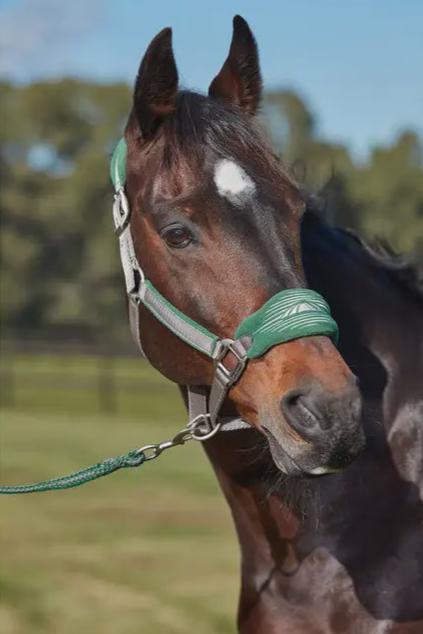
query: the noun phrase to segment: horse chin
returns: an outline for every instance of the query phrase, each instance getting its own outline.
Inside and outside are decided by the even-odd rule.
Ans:
[[[324,465],[308,465],[301,466],[281,445],[267,428],[263,427],[269,446],[273,461],[278,469],[287,476],[320,476],[332,473],[338,473],[343,470]]]
[[[280,444],[273,435],[267,428],[263,427],[269,446],[272,458],[277,468],[286,475],[292,476],[296,476],[304,474],[304,472],[295,461]]]

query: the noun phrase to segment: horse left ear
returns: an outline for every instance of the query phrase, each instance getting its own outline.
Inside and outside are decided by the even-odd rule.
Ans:
[[[262,92],[262,85],[257,44],[247,22],[241,16],[236,15],[233,20],[233,34],[229,54],[219,73],[213,80],[209,88],[209,96],[234,103],[250,114],[255,114],[258,108]]]
[[[151,42],[142,60],[136,80],[133,99],[133,110],[139,127],[144,138],[150,138],[158,128],[163,120],[174,111],[178,87],[178,74],[172,47],[172,32],[170,28],[164,28]]]

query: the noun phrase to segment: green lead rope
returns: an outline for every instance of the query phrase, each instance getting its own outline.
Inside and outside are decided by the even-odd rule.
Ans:
[[[65,476],[50,479],[31,484],[21,485],[0,486],[0,494],[22,494],[64,489],[73,488],[110,474],[122,468],[138,467],[144,463],[147,459],[146,455],[138,450],[131,450],[126,454],[106,459],[101,462],[95,464]]]

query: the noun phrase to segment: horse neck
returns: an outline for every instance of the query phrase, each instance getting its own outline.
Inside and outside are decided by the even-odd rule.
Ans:
[[[304,555],[319,545],[335,551],[340,522],[347,527],[353,520],[357,526],[356,508],[360,514],[364,499],[372,511],[368,513],[369,535],[384,526],[385,517],[395,512],[406,519],[420,510],[416,491],[420,476],[398,467],[404,456],[405,431],[413,439],[412,425],[404,425],[397,413],[403,404],[395,397],[412,401],[413,395],[421,395],[421,381],[422,361],[418,346],[422,347],[423,333],[415,304],[407,294],[386,279],[361,246],[345,235],[345,244],[339,244],[342,236],[314,217],[306,216],[303,227],[303,249],[305,270],[309,284],[328,299],[341,330],[341,353],[360,378],[365,404],[370,414],[367,424],[368,433],[368,450],[343,474],[313,481],[283,481],[275,470],[266,442],[257,431],[238,431],[219,434],[206,443],[206,449],[231,509],[242,551],[242,587],[240,613],[269,585],[276,570],[284,574],[278,577],[278,583],[287,583]],[[401,427],[400,442],[396,447],[395,438],[388,438],[387,427],[393,424],[394,435],[397,421]],[[357,552],[361,556],[369,552],[369,545],[363,537]],[[412,457],[415,464],[421,464],[421,455]],[[374,499],[383,500],[379,506],[371,504]],[[387,426],[380,425],[382,418]]]
[[[423,303],[395,278],[394,274],[377,262],[360,243],[347,234],[334,230],[311,213],[307,213],[304,219],[302,233],[304,264],[309,284],[321,292],[328,300],[341,329],[341,344],[343,329],[349,340],[343,344],[346,358],[351,355],[354,364],[361,364],[353,350],[367,350],[383,367],[391,384],[401,385],[403,394],[408,398],[421,395],[421,378],[423,370]]]
[[[422,387],[423,365],[423,300],[418,290],[401,281],[397,273],[378,261],[361,243],[346,233],[334,230],[312,214],[306,214],[302,230],[302,244],[307,281],[326,297],[332,308],[341,330],[341,354],[359,378],[363,399],[363,420],[367,436],[367,451],[343,476],[343,481],[353,483],[356,464],[363,474],[366,469],[372,482],[371,490],[377,498],[385,490],[392,491],[386,499],[386,503],[399,507],[409,497],[402,492],[401,482],[410,482],[417,487],[423,500],[423,391]],[[395,489],[401,493],[395,497],[392,493]]]

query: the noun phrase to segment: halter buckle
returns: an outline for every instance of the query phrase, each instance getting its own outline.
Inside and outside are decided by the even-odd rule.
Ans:
[[[130,217],[130,207],[123,188],[121,188],[114,194],[113,215],[115,226],[115,233],[119,238],[123,232],[127,227],[129,223]]]
[[[224,339],[220,341],[220,347],[217,353],[216,359],[215,378],[222,384],[228,387],[237,382],[244,370],[248,360],[245,349],[239,340]],[[224,360],[228,354],[232,354],[235,357],[236,363],[234,367],[225,367]]]

